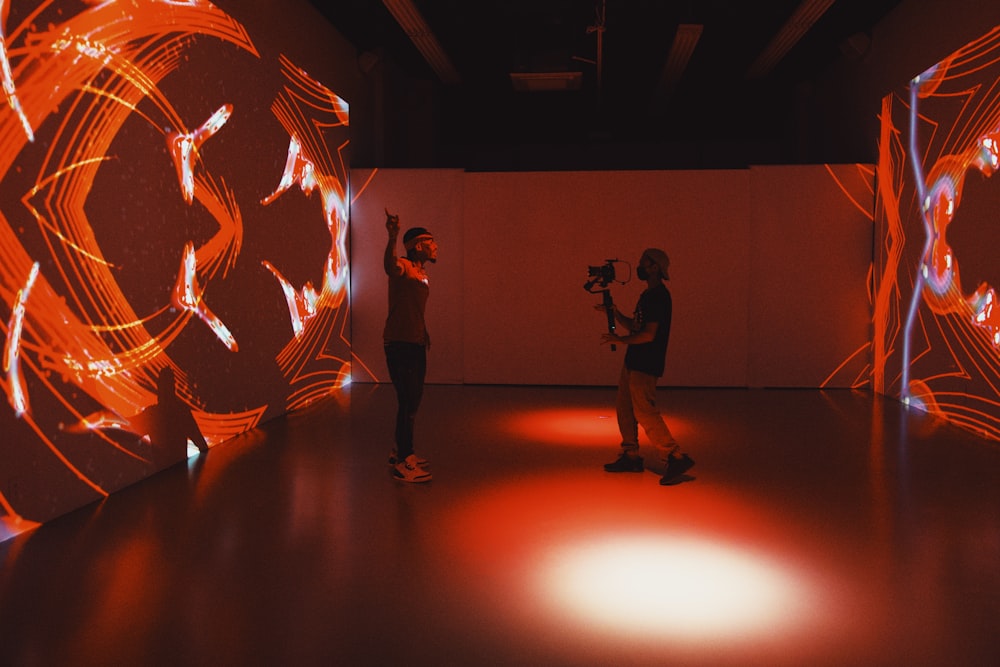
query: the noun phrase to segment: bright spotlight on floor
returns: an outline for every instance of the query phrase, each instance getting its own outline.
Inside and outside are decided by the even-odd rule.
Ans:
[[[588,630],[658,637],[672,642],[751,639],[790,632],[811,618],[818,601],[808,582],[785,566],[753,552],[700,539],[662,536],[611,537],[582,544],[567,544],[549,558],[542,574],[545,593],[565,614],[588,626]]]

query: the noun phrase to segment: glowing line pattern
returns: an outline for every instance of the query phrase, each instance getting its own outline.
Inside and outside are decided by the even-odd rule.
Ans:
[[[261,263],[275,276],[281,286],[287,302],[293,333],[297,339],[302,337],[307,321],[315,314],[319,296],[311,283],[307,283],[300,291],[296,291],[290,282],[269,262],[265,260]]]
[[[27,391],[20,371],[19,358],[19,349],[24,320],[25,304],[38,274],[39,266],[37,261],[32,267],[25,285],[18,293],[15,299],[12,318],[8,329],[9,333],[5,342],[4,359],[4,371],[7,376],[10,390],[10,402],[18,417],[22,416],[28,409]]]
[[[904,90],[883,99],[878,172],[877,222],[880,228],[873,351],[875,389],[991,438],[1000,438],[1000,318],[996,288],[983,279],[972,290],[963,286],[952,229],[984,237],[994,221],[976,217],[982,202],[962,202],[971,175],[983,182],[993,176],[1000,165],[1000,26],[962,48],[914,78]],[[976,198],[991,197],[995,189],[977,183]]]
[[[250,429],[265,419],[330,395],[349,382],[351,358],[347,333],[347,103],[280,54],[279,93],[260,107],[278,121],[282,138],[260,132],[241,145],[232,126],[253,121],[250,108],[227,97],[243,89],[220,87],[222,63],[262,60],[245,27],[207,0],[108,0],[78,4],[55,0],[12,6],[0,0],[0,288],[4,341],[4,388],[12,411],[2,418],[6,441],[0,446],[0,513],[4,526],[33,526],[73,507],[80,487],[97,499],[152,472],[146,450],[116,432],[127,430],[130,419],[156,403],[156,380],[167,368],[176,374],[176,393],[210,446]],[[311,216],[296,212],[305,205],[288,201],[297,218],[285,235],[291,244],[303,226],[315,221],[328,234],[331,245],[320,266],[289,266],[276,258],[246,264],[241,259],[249,232],[261,229],[264,209],[290,197],[296,184],[306,200],[318,193],[321,210]],[[233,328],[248,270],[263,271],[276,279],[287,307],[254,313],[255,321],[281,339],[265,346],[257,332]],[[253,393],[238,405],[229,404],[229,392],[204,379],[203,367],[223,369],[245,352],[238,338],[279,373],[248,384]],[[276,188],[267,198],[251,190],[232,151],[270,152],[287,151],[286,170],[274,169]],[[133,281],[150,254],[181,259],[179,269],[146,285]],[[165,226],[133,225],[127,214],[137,203],[141,210],[162,214]],[[222,346],[198,347],[201,323]],[[309,270],[322,281],[318,292],[309,278],[289,280]],[[255,94],[253,76],[237,84]],[[56,498],[42,509],[33,498]],[[260,174],[271,168],[265,162],[253,166]],[[18,494],[7,492],[16,478]],[[150,134],[160,142],[142,142]]]
[[[233,352],[238,351],[238,345],[230,331],[225,325],[207,306],[203,300],[203,290],[197,283],[196,262],[196,257],[193,244],[189,241],[184,247],[184,255],[173,294],[172,302],[178,309],[191,312],[203,320],[222,342]]]
[[[195,182],[193,163],[201,146],[219,131],[228,120],[232,113],[232,106],[227,104],[220,108],[200,127],[191,133],[171,132],[167,137],[167,143],[174,161],[185,202],[191,204],[194,196]]]
[[[4,27],[6,23],[9,7],[7,0],[0,0],[0,79],[5,97],[9,106],[17,115],[28,140],[34,141],[34,133],[17,96],[16,88],[7,53]]]
[[[310,363],[326,358],[334,337],[348,342],[345,301],[349,276],[347,237],[349,215],[348,166],[345,160],[346,141],[336,146],[336,153],[331,153],[323,131],[348,127],[348,104],[333,92],[316,82],[282,55],[280,62],[288,84],[271,106],[271,110],[290,138],[285,171],[274,193],[263,199],[262,204],[269,205],[296,184],[307,196],[318,190],[323,216],[331,241],[323,273],[323,281],[315,303],[315,314],[303,318],[302,333],[295,336],[279,354],[277,360],[282,372],[292,380],[293,391],[288,401],[289,409],[297,409],[329,392],[328,386],[339,388],[350,383],[350,359],[345,359],[339,369],[318,375],[309,369]],[[302,292],[306,295],[312,288],[307,285]]]

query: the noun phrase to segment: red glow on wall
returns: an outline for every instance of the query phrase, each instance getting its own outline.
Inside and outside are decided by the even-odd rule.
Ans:
[[[139,416],[157,403],[157,377],[169,370],[176,379],[176,396],[193,417],[204,441],[213,446],[270,418],[331,395],[349,381],[351,357],[347,335],[348,105],[343,99],[281,53],[273,57],[260,50],[241,23],[209,2],[166,1],[75,3],[47,0],[37,3],[2,3],[0,125],[0,294],[4,340],[5,441],[0,448],[0,514],[14,524],[47,519],[56,508],[99,498],[170,463],[155,456]]]
[[[997,191],[993,177],[1000,163],[1000,116],[997,112],[1000,41],[999,26],[913,78],[905,88],[883,99],[878,172],[877,222],[879,226],[876,263],[873,356],[875,389],[986,436],[1000,439],[1000,310],[996,309],[997,293],[995,218]]]

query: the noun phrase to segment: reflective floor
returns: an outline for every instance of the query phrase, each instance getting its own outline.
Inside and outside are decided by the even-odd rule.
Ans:
[[[676,436],[696,461],[690,482],[662,488],[655,473],[611,475],[600,467],[617,453],[611,388],[429,386],[418,420],[418,452],[430,459],[435,480],[423,486],[392,481],[386,464],[395,402],[388,385],[354,385],[343,399],[272,423],[90,506],[0,544],[0,665],[887,665],[999,665],[1000,656],[1000,447],[885,399],[848,391],[660,390],[659,401]]]

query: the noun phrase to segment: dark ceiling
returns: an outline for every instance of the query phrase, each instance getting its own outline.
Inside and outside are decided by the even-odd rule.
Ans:
[[[804,92],[839,60],[862,62],[872,28],[902,0],[836,0],[765,75],[747,76],[752,64],[800,5],[799,0],[412,0],[457,73],[457,81],[443,82],[381,0],[309,0],[367,58],[392,62],[408,79],[433,92],[433,133],[437,161],[488,168],[517,152],[537,155],[628,154],[625,166],[710,166],[727,162],[717,154],[733,151],[732,162],[797,162],[795,120]],[[579,90],[520,93],[513,88],[511,72],[580,72]],[[685,69],[673,83],[662,83],[664,67],[679,24],[701,24],[703,30]],[[655,158],[669,153],[679,157],[674,161]]]

